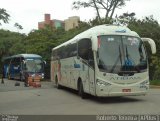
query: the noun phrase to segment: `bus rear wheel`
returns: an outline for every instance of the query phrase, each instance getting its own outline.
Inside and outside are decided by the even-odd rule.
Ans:
[[[83,85],[82,81],[79,81],[78,86],[78,93],[81,97],[82,99],[86,99],[87,97],[86,93],[84,91]]]

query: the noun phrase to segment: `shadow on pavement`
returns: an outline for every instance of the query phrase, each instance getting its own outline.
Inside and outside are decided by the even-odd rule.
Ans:
[[[140,96],[125,96],[111,97],[97,97],[87,94],[87,98],[83,100],[89,100],[93,102],[94,100],[94,102],[103,104],[106,103],[126,103],[135,102],[144,101],[146,100],[136,98]],[[78,94],[78,91],[65,87],[63,87],[60,89],[58,90],[64,90],[64,91],[69,93],[75,96],[79,96],[80,97]],[[54,88],[56,88],[55,85]]]
[[[124,97],[126,96],[122,96],[120,97],[91,97],[90,100],[95,101],[95,102],[103,104],[108,103],[127,103],[134,102],[145,101],[141,99],[137,99],[136,96]]]

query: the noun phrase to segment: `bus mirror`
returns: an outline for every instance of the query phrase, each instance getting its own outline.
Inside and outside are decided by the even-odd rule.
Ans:
[[[151,48],[152,54],[155,54],[156,52],[156,45],[153,39],[149,38],[141,38],[143,42],[148,42]]]

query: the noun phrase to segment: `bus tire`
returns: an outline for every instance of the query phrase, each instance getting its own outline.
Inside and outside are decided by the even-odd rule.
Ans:
[[[83,85],[82,81],[79,81],[78,86],[78,93],[81,97],[82,99],[86,99],[87,97],[86,93],[84,91]]]
[[[58,80],[57,75],[55,79],[56,87],[57,89],[61,89],[63,87],[59,84]]]

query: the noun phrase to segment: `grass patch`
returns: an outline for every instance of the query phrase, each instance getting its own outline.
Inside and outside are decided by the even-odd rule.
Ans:
[[[150,80],[150,85],[156,85],[160,86],[160,80]]]

